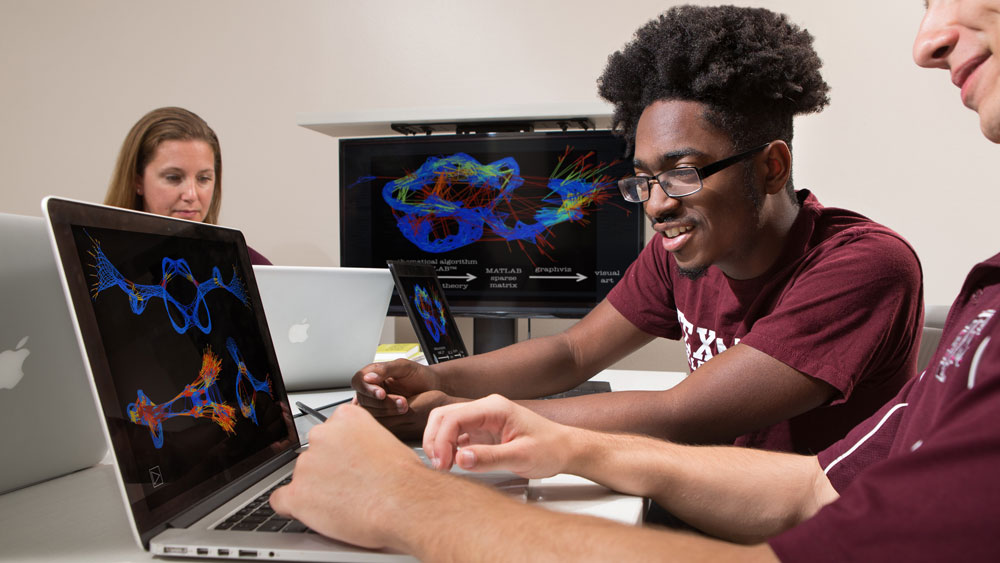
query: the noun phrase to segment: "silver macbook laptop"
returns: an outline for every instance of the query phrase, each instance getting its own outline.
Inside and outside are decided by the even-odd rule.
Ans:
[[[348,387],[353,376],[359,369],[373,361],[386,317],[393,286],[392,276],[387,269],[361,268],[254,266],[254,272],[287,391],[296,391]]]
[[[0,214],[0,360],[0,449],[4,460],[0,469],[0,494],[15,489],[94,465],[105,456],[107,447],[89,387],[89,383],[43,220],[38,217]]]
[[[242,234],[237,230],[48,197],[43,203],[68,298],[73,306],[79,337],[87,356],[93,385],[118,470],[117,475],[136,539],[142,547],[160,555],[303,560],[373,561],[373,553],[306,532],[302,526],[266,514],[244,519],[258,508],[267,509],[266,493],[289,475],[300,445]],[[243,505],[265,495],[248,509]],[[380,553],[388,559],[405,556]]]
[[[55,198],[42,200],[66,293],[73,306],[76,330],[87,356],[92,385],[117,467],[117,477],[137,542],[155,554],[167,556],[312,561],[363,561],[412,560],[407,555],[360,549],[311,533],[300,523],[274,515],[267,502],[269,492],[289,477],[300,444],[243,235],[237,230]],[[341,468],[330,467],[331,479]]]

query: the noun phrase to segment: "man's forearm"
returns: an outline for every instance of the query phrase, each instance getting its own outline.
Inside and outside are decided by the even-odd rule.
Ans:
[[[672,388],[662,391],[634,391],[594,395],[542,402],[522,402],[524,406],[550,419],[567,425],[609,432],[623,432],[643,434],[680,443],[703,444],[728,444],[741,435],[781,422],[829,402],[837,391],[827,383],[811,378],[752,348],[739,344],[709,361]],[[744,377],[751,372],[754,377]]]
[[[479,398],[495,392],[514,399],[531,398],[563,391],[576,385],[594,374],[582,372],[565,342],[563,334],[526,340],[500,350],[434,365],[434,370],[438,376],[442,392],[456,397]]]
[[[683,442],[706,443],[729,443],[733,437],[708,435],[704,430],[706,426],[701,424],[694,428],[675,410],[670,391],[620,391],[611,393],[603,393],[553,400],[521,400],[519,404],[551,420],[565,425],[605,432],[623,432],[641,434]]]
[[[761,541],[785,530],[811,516],[821,507],[838,497],[814,457],[722,446],[683,446],[641,436],[600,433],[576,429],[571,442],[573,449],[565,472],[577,474],[621,492],[652,498],[673,514],[699,529],[725,539],[747,543]]]
[[[549,419],[562,424],[596,431],[639,434],[681,443],[706,444],[729,444],[746,429],[737,416],[725,421],[712,420],[706,414],[690,407],[682,408],[676,403],[676,392],[670,389],[662,391],[624,391],[594,394],[555,400],[522,400],[519,404]]]
[[[588,561],[668,559],[680,561],[710,560],[775,561],[774,555],[766,545],[740,546],[695,535],[628,526],[595,517],[553,512],[506,498],[481,485],[458,479],[446,474],[435,473],[417,478],[420,485],[404,496],[394,498],[399,504],[392,516],[398,541],[391,544],[393,548],[415,555],[421,560],[444,561],[506,561],[521,560]]]
[[[564,391],[577,385],[649,342],[653,337],[637,328],[606,301],[602,301],[584,318],[560,334],[529,339],[496,351],[434,365],[441,391],[456,397],[478,398],[497,392],[511,399],[530,399]]]

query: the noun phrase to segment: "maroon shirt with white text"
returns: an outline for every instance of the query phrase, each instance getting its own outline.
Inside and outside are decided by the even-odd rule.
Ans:
[[[659,236],[653,238],[608,296],[609,302],[636,327],[652,335],[684,341],[692,377],[698,377],[697,367],[738,343],[753,347],[806,375],[826,382],[840,392],[832,403],[771,426],[746,433],[734,442],[737,446],[815,454],[835,441],[886,403],[915,373],[923,309],[921,265],[911,247],[895,232],[859,214],[841,209],[824,207],[805,189],[796,192],[802,206],[776,263],[767,273],[751,280],[732,280],[713,265],[703,277],[693,281],[680,275],[672,255],[663,249]]]
[[[785,561],[1000,561],[1000,441],[1000,318],[1000,254],[976,266],[970,273],[947,318],[940,343],[925,371],[875,414],[817,457],[840,497],[809,520],[769,541],[778,556]]]

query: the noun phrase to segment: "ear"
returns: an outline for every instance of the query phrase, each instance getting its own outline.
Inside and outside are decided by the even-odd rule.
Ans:
[[[136,192],[139,196],[144,196],[144,188],[143,181],[142,177],[137,175],[135,179],[134,184]]]
[[[766,171],[764,180],[765,184],[765,189],[768,194],[773,194],[778,193],[784,190],[791,176],[791,164],[792,160],[789,147],[783,140],[775,140],[764,150],[764,160]]]

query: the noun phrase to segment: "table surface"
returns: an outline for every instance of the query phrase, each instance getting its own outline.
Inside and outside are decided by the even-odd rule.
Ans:
[[[0,560],[33,561],[144,561],[152,559],[152,555],[142,550],[134,540],[115,478],[113,465],[102,464],[0,496]],[[632,524],[641,523],[644,499],[617,493],[577,476],[560,475],[547,479],[530,481],[527,501],[553,510],[594,515]],[[608,370],[594,378],[610,381],[614,390],[656,390],[670,388],[686,375],[682,373]],[[310,405],[326,404],[313,401],[329,395],[294,394],[291,400],[308,400]]]

